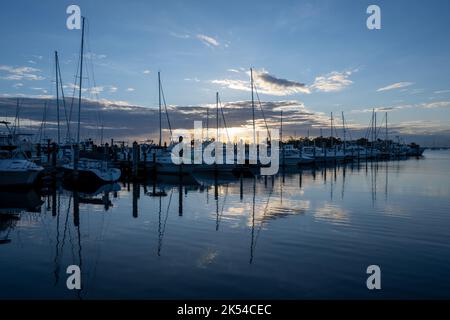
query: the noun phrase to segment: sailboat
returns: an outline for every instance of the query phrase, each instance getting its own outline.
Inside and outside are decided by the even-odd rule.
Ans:
[[[102,184],[115,182],[121,177],[121,170],[116,168],[110,168],[106,159],[104,161],[85,159],[79,159],[80,131],[81,98],[82,90],[83,68],[84,44],[84,33],[85,19],[83,16],[82,21],[82,33],[81,44],[80,67],[79,89],[78,104],[78,123],[77,142],[73,149],[73,158],[71,162],[61,166],[67,182],[84,184],[95,183]]]

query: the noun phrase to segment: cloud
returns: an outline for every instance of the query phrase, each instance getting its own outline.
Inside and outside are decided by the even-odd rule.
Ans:
[[[450,108],[450,101],[433,101],[435,102],[430,102],[414,104],[407,104],[391,106],[383,106],[375,107],[360,109],[351,110],[350,113],[368,113],[373,111],[378,112],[390,112],[402,110],[407,109],[427,109],[446,108]]]
[[[297,82],[279,78],[269,74],[266,70],[259,71],[253,70],[254,82],[258,92],[260,93],[277,96],[284,96],[293,94],[298,93],[310,93],[310,90],[302,83]],[[224,79],[220,80],[212,80],[211,83],[220,85],[227,88],[236,90],[247,91],[251,91],[251,85],[249,80]],[[249,75],[249,72],[246,73]]]
[[[17,83],[12,86],[15,88],[23,87],[23,83]]]
[[[138,139],[142,140],[151,138],[156,139],[159,131],[158,126],[158,109],[154,107],[145,107],[133,105],[126,101],[118,101],[103,99],[96,101],[89,99],[82,99],[83,110],[81,117],[83,136],[91,136],[95,139],[96,131],[91,129],[98,127],[97,116],[100,111],[105,130],[104,138],[118,138],[127,140]],[[308,110],[302,102],[291,100],[285,101],[262,101],[261,106],[263,110],[269,127],[278,128],[280,124],[280,113],[282,109],[285,115],[283,132],[287,135],[295,130],[328,125],[329,119],[322,114]],[[180,130],[192,130],[194,121],[202,120],[206,124],[206,108],[214,106],[207,104],[205,105],[183,106],[168,106],[170,120],[173,128]],[[252,128],[251,120],[252,116],[251,107],[251,101],[233,101],[222,103],[223,108],[228,128],[236,128],[238,132]],[[38,121],[42,121],[42,114],[45,103],[44,99],[28,99],[21,100],[21,117]],[[4,114],[14,117],[16,102],[12,96],[8,99],[0,97],[0,107]],[[47,122],[56,122],[56,113],[55,102],[53,99],[47,102]],[[257,129],[265,130],[265,125],[259,106],[255,113]],[[168,130],[166,120],[163,129],[167,139]],[[75,120],[72,120],[72,127],[75,128]],[[66,101],[70,104],[70,97]]]
[[[92,94],[98,94],[104,91],[104,86],[97,86],[89,88],[89,92]]]
[[[117,92],[118,88],[119,87],[114,86],[110,86],[109,88],[109,92],[112,93],[113,93]]]
[[[390,85],[378,89],[375,91],[380,92],[386,91],[403,88],[413,85],[415,83],[409,82],[397,82],[399,83],[394,83]]]
[[[266,71],[254,71],[254,80],[258,90],[262,93],[281,96],[294,94],[297,93],[310,93],[310,89],[302,83],[298,82],[275,77],[276,76],[271,75]]]
[[[144,74],[148,75],[149,74],[152,72],[149,70],[144,70],[143,73]]]
[[[183,80],[188,81],[200,82],[200,80],[199,79],[195,77],[196,78],[186,78]]]
[[[439,91],[434,91],[435,94],[437,94],[450,93],[450,90],[437,90]]]
[[[41,70],[36,68],[30,67],[15,67],[4,65],[0,65],[0,74],[4,74],[5,75],[0,75],[0,79],[9,80],[32,80],[30,81],[37,80],[44,80],[45,78],[37,74],[35,74],[41,72]]]
[[[309,94],[313,92],[335,92],[340,91],[353,83],[349,78],[350,75],[357,70],[340,72],[336,71],[331,72],[323,76],[316,77],[314,83],[309,86],[300,82],[279,78],[262,69],[263,70],[253,70],[255,84],[258,91],[260,93],[277,96],[285,96],[300,93]],[[211,80],[211,83],[221,85],[221,86],[236,90],[249,91],[251,90],[250,82],[248,78],[244,80],[238,79],[223,79]],[[228,71],[236,73],[241,73],[238,69],[228,69]],[[248,70],[245,74],[249,76]]]
[[[322,92],[335,92],[340,91],[349,86],[353,83],[349,78],[353,71],[346,71],[342,72],[334,71],[325,75],[316,77],[314,83],[310,87],[311,90]]]
[[[122,101],[102,99],[96,101],[88,99],[82,99],[83,111],[81,115],[82,137],[100,138],[100,130],[98,130],[98,113],[101,112],[102,123],[104,127],[103,139],[114,138],[131,142],[157,138],[159,132],[158,125],[158,109],[154,107],[146,107],[133,105],[126,101]],[[321,112],[317,112],[300,101],[294,100],[283,100],[279,101],[262,101],[261,106],[264,112],[269,128],[280,128],[280,111],[284,112],[283,123],[283,136],[287,137],[295,135],[305,136],[309,133],[313,136],[318,136],[321,128],[327,128],[329,124],[329,115]],[[14,117],[16,112],[16,97],[21,96],[21,118],[41,122],[45,103],[47,103],[47,120],[49,132],[56,133],[56,110],[54,97],[43,95],[37,95],[33,96],[0,94],[0,109],[5,116]],[[450,145],[450,127],[445,119],[434,121],[409,121],[397,123],[389,122],[389,134],[392,138],[400,133],[406,140],[432,144],[432,135],[439,135],[442,145]],[[226,102],[222,103],[227,125],[231,129],[230,134],[251,132],[252,126],[251,100]],[[206,108],[212,108],[213,104],[187,106],[168,106],[170,120],[173,128],[178,132],[192,130],[194,121],[203,120],[204,126],[206,122]],[[349,122],[347,128],[353,138],[364,136],[367,125],[354,123],[348,118]],[[255,114],[256,118],[256,125],[259,130],[265,130],[265,124],[258,104]],[[163,124],[163,132],[168,142],[168,129],[166,120]],[[432,105],[438,107],[450,106],[450,102]],[[76,125],[72,117],[72,129],[75,130]],[[426,104],[416,105],[425,108]],[[69,105],[71,98],[66,98]]]
[[[108,56],[104,54],[98,54],[90,52],[89,53],[85,53],[84,56],[85,58],[93,60],[101,60],[106,58]]]
[[[38,87],[32,87],[29,89],[37,91],[41,91],[42,93],[47,94],[48,92],[46,89]]]
[[[421,104],[421,107],[425,109],[445,108],[446,108],[450,107],[450,101],[436,101],[438,102],[425,103]]]
[[[174,32],[170,32],[170,35],[177,38],[183,39],[187,39],[191,37],[189,34],[183,34]]]
[[[135,91],[135,89],[130,87],[131,88],[127,88],[126,90],[127,92],[131,92]]]
[[[198,39],[206,45],[210,47],[216,47],[220,46],[220,43],[214,38],[213,37],[202,34],[198,34],[196,35],[197,39]]]

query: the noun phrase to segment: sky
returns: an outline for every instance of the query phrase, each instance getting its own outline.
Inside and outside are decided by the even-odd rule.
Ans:
[[[54,51],[58,50],[66,95],[71,96],[77,67],[81,32],[66,28],[66,8],[73,3],[79,5],[83,16],[87,17],[86,36],[86,66],[83,97],[100,102],[105,113],[114,107],[122,112],[123,128],[133,128],[126,114],[129,106],[147,108],[150,116],[158,105],[157,72],[161,72],[165,98],[172,115],[172,127],[190,127],[184,120],[188,108],[213,106],[217,90],[234,126],[248,126],[252,115],[247,102],[250,98],[249,69],[253,68],[256,87],[271,126],[279,123],[278,111],[285,110],[287,134],[318,135],[321,127],[326,128],[332,111],[336,122],[340,124],[343,111],[348,128],[363,129],[369,125],[373,107],[377,110],[380,124],[386,111],[392,133],[432,143],[450,146],[450,26],[448,22],[449,2],[444,0],[420,1],[325,1],[205,1],[135,1],[27,1],[3,1],[0,16],[0,37],[3,44],[0,53],[0,98],[22,98],[47,99],[54,95]],[[373,3],[381,8],[381,30],[368,30],[366,8]],[[13,116],[15,112],[3,102],[0,106],[0,117]],[[143,123],[141,134],[133,130],[135,136],[153,135],[157,130],[145,128]],[[204,111],[192,112],[204,120]],[[41,118],[37,113],[35,118],[28,117],[30,122]],[[256,112],[260,124],[262,113]]]

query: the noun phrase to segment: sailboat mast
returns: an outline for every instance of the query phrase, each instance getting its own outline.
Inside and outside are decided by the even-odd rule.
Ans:
[[[85,17],[82,17],[82,31],[81,46],[80,67],[79,91],[78,108],[78,114],[77,135],[77,143],[79,146],[80,140],[80,123],[81,117],[80,119],[81,111],[81,102],[82,88],[83,70],[83,66],[84,46],[84,33],[85,21]]]
[[[219,94],[220,93],[216,92],[216,140],[218,143],[219,139]]]
[[[343,137],[344,141],[343,139],[344,145],[344,151],[345,153],[346,145],[346,133],[345,122],[344,113],[342,110],[342,119],[343,133]]]
[[[253,74],[253,70],[251,67],[250,71],[251,75],[251,91],[252,107],[252,111],[253,129],[253,144],[256,144],[256,137],[255,120],[255,114],[254,97],[254,87]]]
[[[331,124],[330,131],[331,135],[330,133],[330,143],[332,148],[333,146],[333,112],[331,112],[331,116],[330,120]]]
[[[58,67],[58,53],[59,52],[55,51],[55,76],[56,94],[56,98],[57,118],[57,138],[58,146],[60,143],[60,116],[59,97],[59,86]]]
[[[385,138],[386,150],[387,152],[388,146],[388,114],[386,111],[385,115],[386,119],[385,134]]]
[[[206,141],[209,141],[209,107],[207,107],[207,114],[206,127],[207,125],[206,132]]]
[[[285,155],[283,141],[283,110],[281,110],[280,113],[280,141],[282,153],[282,162],[283,168],[285,165]]]
[[[161,86],[160,73],[158,70],[158,88],[159,94],[158,92],[159,100],[159,145],[160,148],[162,144],[162,116],[161,111],[162,113],[161,104]]]

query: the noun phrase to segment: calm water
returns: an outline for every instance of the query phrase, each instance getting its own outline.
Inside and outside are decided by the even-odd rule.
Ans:
[[[177,178],[141,185],[117,185],[117,191],[95,195],[75,194],[62,188],[53,194],[40,196],[35,193],[1,193],[2,207],[26,207],[17,221],[2,221],[0,232],[0,294],[0,298],[62,298],[66,299],[121,298],[427,298],[450,298],[450,151],[427,151],[424,158],[374,163],[290,173],[274,177],[234,179],[199,176],[180,185]],[[83,289],[78,293],[66,289],[66,267],[72,264],[81,265]],[[374,292],[366,289],[366,267],[373,264],[380,265],[382,274],[382,290]]]

